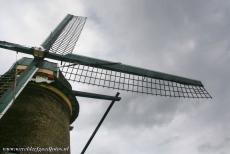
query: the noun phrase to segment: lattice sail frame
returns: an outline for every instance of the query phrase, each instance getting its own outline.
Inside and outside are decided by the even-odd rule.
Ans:
[[[63,29],[62,28],[61,32],[56,39],[52,44],[49,50],[49,52],[55,53],[57,54],[64,55],[70,53],[72,53],[78,39],[85,24],[87,18],[85,17],[69,15],[71,18],[67,23]]]
[[[188,85],[175,82],[158,79],[137,75],[120,72],[99,68],[91,66],[85,66],[85,65],[65,63],[60,69],[64,75],[68,80],[87,84],[116,89],[134,92],[154,95],[174,97],[193,98],[211,98],[211,96],[206,90],[203,86]]]

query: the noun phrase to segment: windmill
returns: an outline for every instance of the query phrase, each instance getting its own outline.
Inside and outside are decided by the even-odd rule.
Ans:
[[[73,54],[73,50],[86,21],[85,17],[76,16],[68,14],[47,38],[39,47],[29,47],[4,41],[0,41],[0,47],[6,49],[34,56],[34,58],[23,58],[15,63],[10,70],[0,77],[0,118],[4,119],[6,113],[14,107],[14,102],[20,98],[23,92],[26,96],[25,88],[30,86],[35,87],[37,83],[41,87],[52,91],[66,101],[71,111],[70,123],[74,121],[78,114],[79,107],[75,96],[78,96],[112,100],[111,104],[101,121],[96,129],[96,132],[111,108],[114,102],[120,100],[118,92],[115,97],[73,90],[66,80],[76,82],[82,83],[120,90],[145,94],[163,96],[185,98],[212,98],[200,81],[150,70],[136,67],[115,62],[88,57],[76,54]],[[48,61],[46,59],[51,59],[57,61],[56,63]],[[60,66],[57,65],[58,62],[62,62]],[[28,94],[31,90],[27,90]]]

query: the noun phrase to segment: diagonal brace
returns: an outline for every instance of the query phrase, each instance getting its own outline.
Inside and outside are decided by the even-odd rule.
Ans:
[[[111,109],[115,102],[115,100],[113,100],[108,107],[102,118],[95,129],[88,141],[82,151],[81,154],[84,154],[92,140],[96,134],[101,125]],[[115,97],[118,98],[118,97],[120,93],[118,91]]]

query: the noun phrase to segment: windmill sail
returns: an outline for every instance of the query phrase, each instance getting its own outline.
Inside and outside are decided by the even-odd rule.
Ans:
[[[175,97],[194,98],[211,98],[210,94],[206,91],[204,87],[200,81],[177,76],[154,71],[122,64],[97,59],[73,54],[64,55],[62,60],[71,62],[73,63],[64,63],[60,68],[63,73],[67,79],[73,81],[87,84],[116,89],[134,92],[155,95]]]
[[[63,20],[51,34],[44,42],[42,46],[47,52],[43,55],[44,57],[64,62],[60,69],[68,80],[94,85],[116,89],[124,90],[133,92],[149,94],[155,95],[175,97],[194,98],[211,98],[210,94],[206,91],[204,87],[200,81],[177,76],[145,69],[108,61],[72,54],[73,49],[76,43],[84,25],[87,18],[71,15],[67,15]],[[0,47],[36,56],[35,52],[43,52],[42,50],[23,46],[16,44],[3,41],[0,41]]]
[[[68,14],[56,28],[44,42],[41,46],[45,48],[48,51],[53,53],[57,53],[62,55],[70,53],[72,53],[75,45],[78,40],[79,37],[86,21],[86,17],[75,16]]]

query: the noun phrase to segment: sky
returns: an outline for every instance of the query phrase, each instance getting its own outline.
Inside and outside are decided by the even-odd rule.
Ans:
[[[230,76],[229,66],[230,62],[230,29],[230,1],[222,0],[127,0],[96,0],[92,1],[74,0],[26,0],[22,1],[14,0],[0,0],[0,40],[7,41],[29,46],[39,46],[49,34],[67,13],[87,17],[87,21],[73,53],[114,61],[119,61],[127,64],[200,80],[214,98],[206,100],[169,98],[121,92],[122,101],[116,103],[89,147],[86,153],[93,154],[171,154],[230,154],[230,114],[229,110],[230,90],[229,80]],[[108,106],[109,101],[81,98],[77,98],[80,105],[80,113],[78,119],[72,124],[74,128],[71,132],[71,153],[79,154]],[[15,53],[4,49],[0,49],[0,74],[4,73],[16,60],[25,55]],[[115,95],[116,91],[95,87],[90,87],[72,82],[73,89],[106,94]]]

